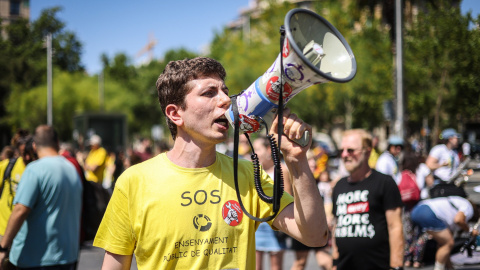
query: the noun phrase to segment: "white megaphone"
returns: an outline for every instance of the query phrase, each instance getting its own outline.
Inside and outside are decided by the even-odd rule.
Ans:
[[[277,112],[281,82],[283,83],[283,98],[284,104],[297,94],[312,85],[331,81],[342,83],[352,80],[356,73],[356,62],[352,51],[348,44],[338,30],[325,19],[312,11],[304,9],[293,9],[287,13],[284,24],[286,36],[282,51],[269,69],[236,98],[240,124],[240,132],[247,133],[257,132],[264,127],[269,130]],[[225,114],[230,123],[234,127],[234,113],[231,105]],[[279,80],[282,74],[281,69],[283,69],[283,80]]]

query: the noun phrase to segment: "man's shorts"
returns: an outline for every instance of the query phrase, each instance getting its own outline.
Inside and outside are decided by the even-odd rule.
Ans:
[[[411,219],[415,225],[417,225],[423,229],[421,230],[428,231],[441,231],[447,228],[447,225],[443,221],[436,217],[436,216],[429,206],[425,205],[419,205],[412,210],[411,215]]]

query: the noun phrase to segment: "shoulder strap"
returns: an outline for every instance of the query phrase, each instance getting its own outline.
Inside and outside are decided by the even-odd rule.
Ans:
[[[4,186],[5,188],[5,181],[8,179],[10,179],[12,169],[15,164],[17,160],[17,158],[14,158],[10,159],[8,164],[5,170],[3,178],[2,185],[0,189],[0,198],[2,197]]]
[[[448,196],[447,199],[451,206],[458,211],[459,211],[458,207],[454,204],[452,202]]]

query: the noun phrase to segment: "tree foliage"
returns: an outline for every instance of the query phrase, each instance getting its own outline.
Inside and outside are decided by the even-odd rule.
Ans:
[[[478,29],[469,29],[469,25],[474,22],[470,14],[463,16],[458,8],[453,8],[449,1],[441,0],[429,5],[425,10],[421,10],[417,19],[406,29],[405,40],[405,85],[408,98],[407,106],[409,114],[409,124],[412,129],[418,129],[424,117],[429,120],[430,125],[433,126],[432,139],[436,141],[439,130],[448,126],[458,128],[459,124],[479,114],[480,94],[480,80],[476,74],[480,68],[480,56],[475,53],[480,45],[480,35]]]
[[[338,121],[342,122],[349,121],[351,126],[370,128],[376,126],[383,121],[381,112],[383,101],[392,98],[391,86],[392,82],[392,67],[389,32],[381,27],[380,19],[374,19],[372,14],[367,14],[368,18],[361,22],[363,31],[357,31],[354,27],[353,15],[355,10],[354,2],[349,6],[344,6],[338,1],[328,1],[314,2],[313,10],[322,16],[335,26],[343,35],[350,45],[357,59],[357,76],[351,82],[343,84],[333,83],[312,86],[305,90],[290,101],[287,105],[303,119],[320,129],[329,129]],[[250,32],[236,31],[226,29],[221,33],[217,33],[211,45],[212,56],[222,62],[228,71],[227,84],[234,94],[247,87],[266,71],[279,53],[279,27],[284,24],[284,19],[287,12],[296,6],[284,3],[280,4],[270,3],[271,7],[263,12],[258,18],[250,18]]]
[[[52,45],[53,57],[52,61],[57,71],[82,72],[84,69],[80,61],[81,57],[82,45],[73,33],[65,30],[65,24],[56,17],[61,8],[51,8],[43,11],[38,19],[30,24],[26,19],[15,20],[5,27],[6,39],[0,40],[0,52],[2,56],[0,60],[0,111],[0,125],[14,129],[18,127],[33,128],[17,122],[19,113],[16,108],[23,107],[27,110],[41,101],[36,89],[46,82],[46,54],[45,37],[47,33],[51,33],[53,37]],[[31,116],[19,122],[37,124],[46,122],[39,118],[42,114],[32,108]],[[10,102],[29,97],[33,99],[26,103],[15,106]]]
[[[106,54],[100,56],[103,66],[102,79],[99,74],[87,75],[81,62],[82,45],[74,33],[66,30],[66,24],[56,17],[61,8],[43,10],[37,21],[17,20],[5,28],[9,39],[0,39],[0,126],[12,130],[20,127],[29,129],[46,122],[46,49],[44,43],[46,33],[52,33],[54,53],[53,108],[54,124],[64,139],[70,139],[73,127],[73,115],[81,113],[102,111],[124,113],[127,117],[129,134],[149,136],[152,126],[166,123],[158,102],[155,82],[169,61],[197,57],[196,53],[180,48],[166,52],[162,60],[154,60],[142,66],[136,66],[128,55],[120,52],[109,58]],[[477,74],[480,69],[480,54],[475,53],[480,46],[480,30],[471,26],[480,23],[480,18],[472,18],[470,14],[462,15],[458,8],[452,8],[451,1],[428,1],[433,4],[420,10],[418,16],[407,22],[404,34],[404,81],[406,97],[408,127],[410,131],[418,130],[425,116],[435,126],[435,130],[467,121],[480,115],[480,79]],[[352,81],[345,83],[328,83],[310,86],[286,104],[304,120],[320,130],[329,130],[338,124],[348,128],[359,127],[369,129],[384,125],[383,103],[394,98],[394,94],[392,32],[392,18],[378,16],[377,3],[382,1],[348,1],[327,0],[311,2],[313,11],[325,18],[341,32],[353,50],[357,65],[357,74]],[[241,29],[226,28],[216,33],[211,43],[209,56],[221,62],[227,71],[226,83],[233,95],[247,88],[271,66],[280,52],[280,26],[284,24],[285,15],[297,5],[270,0],[268,8],[251,16],[247,28]],[[392,6],[388,4],[382,14],[390,14]],[[99,103],[103,97],[104,107]],[[104,94],[100,96],[101,86]]]
[[[148,137],[152,125],[165,123],[158,101],[155,85],[157,78],[169,61],[194,57],[198,55],[183,48],[168,51],[163,60],[155,60],[145,65],[135,66],[130,57],[123,53],[117,53],[111,58],[104,54],[99,57],[103,64],[102,79],[99,74],[89,75],[85,73],[81,60],[82,45],[73,32],[67,31],[65,23],[58,19],[57,14],[61,9],[57,7],[42,11],[40,17],[31,23],[25,20],[17,20],[6,28],[8,39],[0,39],[0,53],[6,57],[0,58],[0,124],[13,131],[20,127],[32,130],[38,125],[46,122],[47,100],[45,35],[52,32],[53,62],[53,123],[63,139],[68,140],[72,137],[74,115],[89,112],[113,112],[126,114],[130,134],[140,134]],[[104,103],[103,108],[99,101],[103,99]],[[99,93],[102,86],[103,96]]]
[[[116,92],[112,92],[109,97],[105,92],[105,103],[109,112],[114,110],[125,113],[127,116],[129,133],[145,136],[150,135],[152,125],[164,124],[165,120],[158,101],[158,97],[155,85],[158,77],[169,61],[177,60],[196,57],[196,54],[185,49],[181,48],[176,50],[170,50],[165,53],[164,59],[159,61],[155,60],[145,65],[139,66],[134,66],[130,58],[126,55],[122,53],[117,54],[110,60],[104,53],[101,57],[104,67],[104,77],[105,89],[109,83],[121,84],[121,89]]]

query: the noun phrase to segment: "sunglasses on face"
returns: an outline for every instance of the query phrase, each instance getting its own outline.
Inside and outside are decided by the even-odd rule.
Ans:
[[[361,149],[344,148],[341,148],[343,149],[339,149],[339,152],[341,155],[344,151],[348,151],[346,152],[350,155],[352,155],[357,151],[363,150]]]

